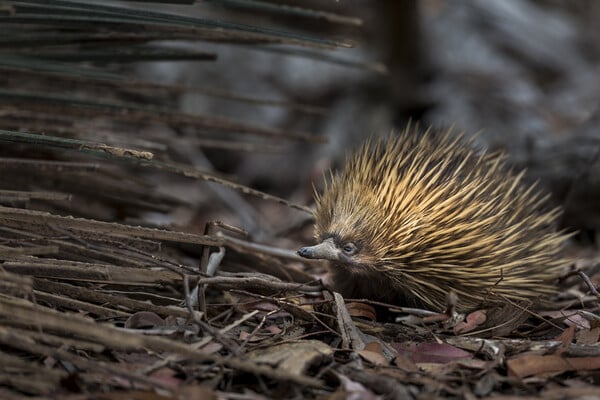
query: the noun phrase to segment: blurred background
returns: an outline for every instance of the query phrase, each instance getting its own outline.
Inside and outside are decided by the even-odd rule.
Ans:
[[[597,245],[600,222],[600,134],[597,129],[600,86],[598,70],[600,63],[600,5],[590,0],[564,2],[548,0],[442,1],[221,1],[139,2],[3,1],[0,43],[0,140],[1,204],[101,220],[202,232],[207,221],[220,220],[247,229],[255,240],[292,248],[311,237],[310,214],[211,181],[221,179],[311,207],[313,186],[320,187],[325,172],[340,165],[346,153],[368,136],[402,129],[408,121],[479,134],[477,144],[484,149],[505,151],[516,168],[527,168],[528,178],[551,191],[554,203],[564,205],[563,227],[579,230],[582,242]],[[121,149],[117,152],[99,148],[99,144]],[[45,137],[18,135],[25,132]]]

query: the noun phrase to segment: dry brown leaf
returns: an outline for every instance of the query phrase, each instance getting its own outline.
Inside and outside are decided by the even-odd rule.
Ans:
[[[265,337],[261,337],[255,334],[251,336],[249,332],[241,330],[239,334],[239,340],[248,342],[253,343],[259,342],[265,339],[267,338]]]
[[[365,303],[355,302],[346,303],[346,307],[351,317],[358,317],[367,319],[371,321],[376,321],[377,317],[375,308],[370,305]]]
[[[165,367],[157,370],[152,373],[151,377],[157,381],[173,387],[177,387],[181,385],[183,381],[180,377],[177,377],[178,373],[174,370],[170,368]]]
[[[206,345],[202,347],[201,346],[202,351],[208,354],[214,354],[223,349],[223,345],[217,342],[212,341]]]
[[[571,326],[563,331],[556,339],[562,342],[562,346],[558,349],[557,348],[556,354],[560,354],[566,352],[568,349],[573,340],[575,333],[575,327],[576,326],[572,325]]]
[[[408,343],[393,343],[392,346],[401,354],[405,354],[409,356],[414,363],[446,363],[459,360],[473,358],[472,354],[463,350],[445,343]]]
[[[563,331],[556,339],[562,342],[564,347],[568,347],[573,340],[575,333],[575,325],[574,327],[573,325]]]
[[[552,355],[530,355],[514,358],[507,361],[507,366],[509,374],[522,379],[529,376],[538,375],[546,373],[562,373],[568,371],[580,371],[600,369],[600,357],[562,357],[559,355],[554,354]]]
[[[365,348],[356,352],[364,359],[374,365],[381,366],[388,366],[390,363],[383,353],[383,348],[381,344],[375,341],[366,344]]]
[[[458,335],[458,334],[465,333],[469,332],[477,328],[485,322],[487,318],[485,310],[477,310],[467,315],[466,320],[458,323],[456,325],[454,328],[454,333]]]
[[[312,366],[330,360],[334,350],[321,341],[313,340],[303,340],[296,342],[288,342],[250,351],[247,354],[248,358],[254,362],[263,364],[267,364],[290,373],[301,375]]]
[[[135,329],[152,328],[165,326],[166,324],[165,320],[153,312],[145,311],[141,311],[135,313],[128,318],[125,323],[125,328],[131,329]]]
[[[408,354],[401,354],[394,358],[393,363],[397,368],[403,371],[408,372],[414,372],[418,371],[418,367],[416,365],[412,360]]]
[[[578,331],[576,337],[576,343],[582,345],[592,345],[598,343],[600,339],[600,326],[592,329]]]
[[[265,328],[268,332],[269,332],[275,335],[281,334],[283,331],[281,328],[276,325],[271,325]]]
[[[577,312],[553,311],[547,311],[540,313],[540,315],[557,319],[564,319],[562,322],[568,326],[574,325],[579,329],[591,329],[590,322],[582,316]]]

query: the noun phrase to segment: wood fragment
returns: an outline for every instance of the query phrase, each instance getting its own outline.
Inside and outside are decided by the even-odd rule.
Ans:
[[[336,311],[338,326],[339,331],[342,337],[342,348],[346,349],[361,350],[365,349],[365,344],[361,337],[361,333],[356,327],[345,305],[344,300],[340,294],[334,291],[334,296]]]
[[[39,211],[12,208],[0,206],[0,223],[23,222],[35,225],[47,225],[56,224],[63,228],[78,231],[91,232],[96,234],[101,233],[108,236],[117,238],[122,237],[137,237],[145,239],[162,240],[185,243],[199,244],[213,246],[218,246],[224,244],[221,238],[191,234],[187,233],[135,226],[131,226],[115,223],[97,221],[80,218],[61,216]]]
[[[53,255],[58,253],[60,247],[52,245],[47,246],[40,246],[11,248],[11,247],[0,246],[0,259],[11,259],[19,256],[28,255]]]
[[[53,281],[36,277],[33,281],[33,287],[36,289],[63,295],[71,298],[80,300],[88,303],[101,304],[123,310],[127,310],[130,313],[141,311],[153,312],[163,317],[173,316],[183,318],[188,318],[188,311],[181,307],[175,306],[164,306],[156,305],[146,301],[141,301],[129,298],[125,296],[117,296],[102,292],[98,290],[93,290],[80,286],[76,286],[66,283]]]
[[[50,278],[57,278],[66,280],[79,281],[104,282],[118,284],[149,284],[178,283],[182,276],[171,271],[155,270],[136,268],[129,268],[104,264],[85,263],[52,259],[42,259],[38,260],[32,259],[31,260],[7,261],[3,264],[5,270],[23,275],[29,275],[37,277]]]

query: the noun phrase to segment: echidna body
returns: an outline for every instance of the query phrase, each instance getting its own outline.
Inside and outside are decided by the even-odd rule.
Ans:
[[[443,311],[448,293],[454,291],[458,296],[458,306],[469,309],[508,299],[514,301],[530,301],[553,293],[555,280],[564,262],[560,255],[562,245],[568,236],[555,230],[559,209],[547,209],[547,196],[542,195],[534,186],[523,183],[523,173],[515,174],[506,168],[502,155],[477,153],[468,141],[452,136],[451,132],[428,132],[421,134],[414,128],[408,128],[402,133],[382,139],[368,141],[347,159],[344,169],[333,176],[321,195],[316,195],[316,218],[315,235],[320,244],[300,249],[299,254],[305,257],[330,260],[330,284],[347,298],[364,298],[400,305],[419,305]]]

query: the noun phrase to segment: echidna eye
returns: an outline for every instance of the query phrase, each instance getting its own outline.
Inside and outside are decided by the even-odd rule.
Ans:
[[[357,249],[357,248],[355,244],[351,242],[348,242],[344,244],[342,248],[343,252],[347,255],[352,255],[356,253]]]

